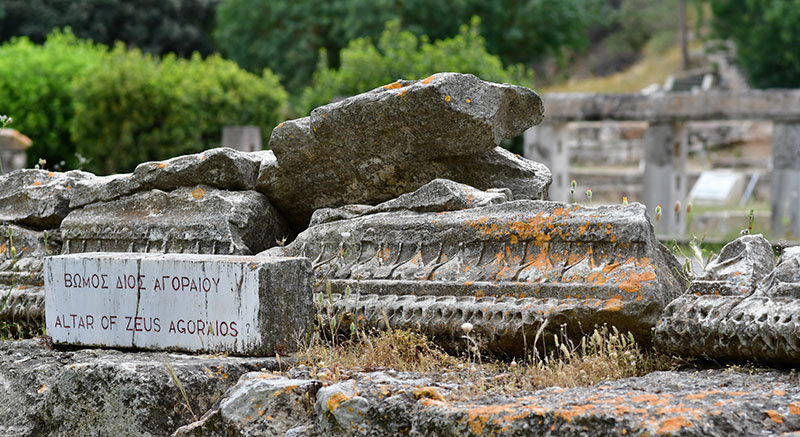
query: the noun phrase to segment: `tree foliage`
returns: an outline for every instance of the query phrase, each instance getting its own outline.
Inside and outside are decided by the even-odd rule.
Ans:
[[[214,55],[203,60],[198,53],[188,60],[169,55],[162,59],[119,45],[104,57],[103,62],[75,83],[75,116],[71,131],[79,153],[92,159],[87,168],[97,173],[113,173],[131,171],[138,163],[197,152],[220,145],[222,127],[228,125],[256,125],[262,127],[262,134],[268,138],[274,125],[285,118],[288,98],[277,77],[267,70],[259,77],[242,70],[235,63]]]
[[[65,160],[64,168],[76,168],[78,163],[76,152],[90,160],[85,167],[99,174],[130,171],[141,161],[157,160],[220,146],[222,127],[228,125],[259,125],[267,138],[274,125],[285,118],[288,96],[275,75],[268,71],[257,77],[218,55],[203,59],[198,53],[187,60],[171,55],[162,58],[144,53],[138,49],[129,50],[120,42],[110,51],[106,46],[79,39],[69,32],[57,32],[49,36],[43,45],[36,45],[26,38],[16,38],[0,47],[0,112],[14,118],[14,127],[31,138],[34,144],[28,151],[29,164],[34,164],[40,158],[46,158],[49,168]]]
[[[74,114],[74,99],[72,85],[75,79],[82,76],[93,66],[100,62],[104,48],[77,38],[71,33],[56,31],[48,37],[43,45],[36,45],[26,37],[16,38],[0,47],[0,112],[12,116],[14,120],[13,127],[33,139],[33,145],[27,152],[29,164],[34,165],[40,157],[46,159],[51,165],[64,160],[67,166],[76,166],[75,147],[70,138],[70,127]]]
[[[538,60],[547,55],[560,55],[586,47],[588,40],[587,28],[603,17],[604,0],[498,0],[489,2],[477,0],[455,0],[444,2],[421,0],[331,0],[324,2],[308,0],[226,0],[218,7],[215,40],[222,53],[255,73],[266,66],[281,75],[290,90],[299,91],[308,83],[318,63],[319,49],[324,48],[328,59],[322,60],[335,69],[342,62],[339,52],[352,40],[362,37],[377,41],[387,21],[398,20],[401,28],[420,38],[425,34],[433,41],[455,36],[462,25],[475,15],[482,17],[481,32],[485,39],[488,51],[499,56],[505,64]]]
[[[498,82],[511,82],[532,86],[533,72],[519,65],[505,69],[499,57],[491,54],[487,51],[484,38],[479,33],[480,20],[475,16],[468,25],[462,25],[458,34],[451,38],[431,42],[427,36],[418,37],[408,30],[402,30],[398,20],[388,22],[376,45],[366,38],[359,38],[352,41],[341,52],[341,65],[336,69],[328,66],[323,55],[315,73],[312,85],[306,88],[301,97],[296,112],[300,115],[307,114],[313,108],[330,102],[334,97],[354,95],[400,79],[422,79],[436,72],[449,71],[475,74],[483,79]]]
[[[730,38],[736,43],[738,64],[743,69],[752,85],[759,88],[771,88],[778,87],[795,88],[800,87],[800,14],[800,0],[712,0],[713,26],[716,33],[723,38]]]
[[[195,50],[207,55],[215,51],[210,34],[214,26],[215,8],[220,0],[3,0],[0,4],[0,42],[8,40],[13,36],[27,36],[34,42],[41,43],[54,28],[70,27],[78,37],[109,45],[118,40],[151,53],[161,54],[174,52],[182,56],[189,56]]]

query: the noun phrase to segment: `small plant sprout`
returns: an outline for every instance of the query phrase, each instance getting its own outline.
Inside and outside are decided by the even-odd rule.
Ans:
[[[570,197],[570,203],[575,203],[575,193],[577,185],[576,181],[574,178],[571,182]]]
[[[674,212],[676,215],[680,213],[682,208],[681,208],[682,206],[680,200],[679,200],[675,202],[674,208]]]
[[[473,326],[471,323],[467,322],[466,322],[461,325],[461,327],[462,331],[466,334],[464,335],[469,335],[473,328]]]
[[[622,203],[625,206],[629,205],[628,204],[628,200],[627,196],[623,196]]]
[[[4,128],[9,124],[11,124],[13,120],[12,118],[7,116],[8,115],[0,115],[0,127]]]
[[[478,342],[469,334],[472,332],[474,325],[468,322],[466,322],[461,325],[461,328],[465,335],[462,337],[467,340],[469,344],[468,351],[472,353],[477,359],[478,364],[480,365],[482,361],[481,360],[480,348]]]
[[[656,208],[655,213],[655,220],[659,222],[662,216],[662,205],[659,203]]]
[[[686,211],[687,214],[691,214],[693,209],[693,205],[692,202],[687,202]]]
[[[42,158],[39,158],[38,163],[39,166],[43,169],[44,169],[46,164],[46,160]]]
[[[592,192],[591,188],[588,188],[585,194],[590,204],[591,206],[592,204]]]
[[[747,228],[742,230],[742,235],[747,235],[752,234],[755,219],[754,214],[754,209],[751,208],[747,216],[747,221],[748,223]]]

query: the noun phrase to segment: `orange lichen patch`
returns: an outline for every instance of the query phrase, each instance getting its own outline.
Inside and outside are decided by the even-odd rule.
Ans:
[[[55,173],[51,171],[49,172],[48,173],[48,177],[52,178],[53,176],[54,178]]]
[[[158,166],[158,168],[164,168],[168,165],[164,162],[161,162]]]
[[[515,235],[511,235],[510,237],[509,244],[514,245],[518,244],[518,237]]]
[[[438,388],[434,387],[428,387],[422,387],[415,389],[413,393],[416,399],[428,398],[441,401],[445,401],[444,397],[440,393]]]
[[[444,100],[447,102],[450,102],[451,98],[449,95],[446,95]]]
[[[617,240],[617,236],[615,235],[611,235],[609,239],[609,240],[611,243],[615,243]]]
[[[786,394],[786,392],[785,391],[776,389],[775,391],[774,389],[772,393],[777,396],[785,396]]]
[[[435,77],[435,75],[431,75],[422,81],[422,83],[426,85],[433,81]]]
[[[339,392],[336,392],[329,398],[326,404],[328,411],[332,412],[336,410],[341,404],[349,399],[349,397],[343,393]]]
[[[564,419],[570,423],[574,417],[586,414],[590,410],[596,408],[591,404],[575,406],[570,409],[565,411],[563,410],[557,412],[556,414],[561,416]]]
[[[659,400],[660,399],[657,395],[653,394],[644,394],[632,398],[631,401],[636,403],[640,403],[645,402],[652,403]]]
[[[613,262],[606,265],[602,268],[603,273],[609,273],[611,272],[620,266],[620,264],[617,260]]]
[[[650,281],[656,278],[656,274],[652,271],[647,271],[642,273],[631,273],[626,280],[618,284],[618,288],[626,292],[631,293],[638,292],[642,287],[641,281],[642,282]]]
[[[793,415],[800,415],[800,402],[793,402],[789,404],[789,413]]]
[[[384,85],[383,88],[387,90],[396,89],[398,89],[402,87],[402,84],[398,81],[397,81],[390,84]]]
[[[286,123],[282,122],[278,124],[277,127],[278,128],[284,127],[282,126]]]
[[[485,296],[485,292],[482,290],[476,290],[473,294],[475,298],[480,298]]]
[[[779,424],[783,424],[783,417],[775,410],[767,410],[766,412],[770,419]]]
[[[570,253],[567,258],[567,263],[568,265],[572,265],[576,264],[584,259],[585,259],[585,254],[575,253]]]
[[[420,401],[421,404],[426,407],[435,406],[446,407],[448,406],[446,402],[438,400],[426,398]]]
[[[38,388],[38,393],[41,394],[48,390],[48,388],[46,384],[43,384],[41,388],[39,390]]]
[[[466,99],[466,103],[471,103],[471,99],[467,98],[469,99]]]
[[[580,236],[584,235],[587,231],[590,224],[591,223],[587,222],[585,223],[579,227],[578,232],[579,236]]]
[[[377,252],[377,257],[384,262],[388,262],[390,260],[390,256],[392,251],[388,248],[384,247]]]
[[[42,182],[40,181],[34,181],[32,185],[35,186],[41,186],[42,184]]]
[[[607,300],[602,309],[604,311],[618,311],[624,308],[624,304],[621,298],[617,298],[616,295],[614,298]]]
[[[204,195],[205,193],[203,189],[199,187],[198,187],[191,192],[193,198],[197,200],[201,199]]]
[[[620,405],[616,407],[616,409],[617,413],[622,414],[620,415],[633,413],[640,414],[647,414],[647,410],[643,408],[633,408],[627,405]]]
[[[662,422],[661,427],[657,430],[658,434],[662,434],[673,433],[685,427],[691,427],[692,423],[683,416],[678,416],[666,420]]]
[[[396,95],[399,97],[404,97],[408,90],[406,89],[403,90],[399,93]]]
[[[421,251],[418,251],[412,258],[409,262],[417,266],[422,266],[423,264],[423,260]]]

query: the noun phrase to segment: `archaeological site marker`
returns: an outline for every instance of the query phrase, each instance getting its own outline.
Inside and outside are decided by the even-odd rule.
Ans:
[[[277,352],[291,349],[295,345],[296,335],[307,327],[312,317],[310,264],[307,259],[209,255],[119,253],[87,253],[49,257],[45,261],[46,331],[55,343],[66,344],[194,351],[225,352],[242,355],[272,355]]]

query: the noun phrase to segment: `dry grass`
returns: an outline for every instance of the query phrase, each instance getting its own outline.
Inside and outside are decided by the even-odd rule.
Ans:
[[[557,337],[547,343],[556,344],[555,350],[530,352],[526,359],[518,361],[476,360],[474,355],[451,356],[433,344],[423,335],[411,331],[394,329],[370,332],[352,331],[349,339],[337,341],[321,340],[317,334],[309,345],[301,345],[297,363],[311,367],[313,374],[332,381],[348,378],[353,372],[392,369],[400,371],[424,372],[433,378],[457,383],[461,388],[455,394],[470,396],[491,393],[511,393],[532,391],[544,387],[553,386],[568,387],[593,385],[603,381],[644,375],[653,371],[677,368],[680,363],[668,357],[640,349],[629,334],[622,334],[613,329],[603,327],[597,329],[576,345]]]

